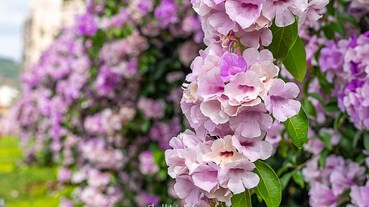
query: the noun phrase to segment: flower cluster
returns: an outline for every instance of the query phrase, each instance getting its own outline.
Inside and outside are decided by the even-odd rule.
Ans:
[[[212,44],[195,59],[191,67],[193,71],[187,78],[190,83],[186,85],[181,103],[182,109],[191,127],[195,129],[197,136],[208,134],[213,137],[219,137],[220,139],[213,140],[215,147],[213,153],[228,160],[230,165],[241,170],[243,167],[246,173],[254,169],[252,162],[261,159],[266,159],[271,156],[273,148],[271,143],[264,141],[264,137],[273,124],[272,114],[277,122],[283,122],[295,115],[299,112],[301,105],[298,101],[294,100],[300,92],[297,85],[291,82],[287,83],[277,77],[279,69],[273,62],[273,57],[270,51],[266,50],[259,51],[254,48],[246,49],[241,56],[228,51],[216,44]],[[215,198],[219,201],[226,199],[217,197],[227,195],[228,203],[231,190],[235,195],[242,192],[246,189],[237,185],[237,191],[228,186],[226,181],[221,189],[218,185],[211,189],[207,189],[209,198]],[[216,175],[229,168],[223,168],[227,166],[210,159],[206,161],[206,165],[212,165],[217,164]],[[184,175],[193,175],[189,169],[177,174],[172,174],[173,178],[179,179]],[[244,182],[246,188],[252,188],[257,185],[259,179],[255,178],[250,183]],[[167,154],[167,162],[170,168],[174,158]],[[232,182],[242,182],[243,177],[235,177]],[[175,188],[179,196],[185,189]],[[191,200],[190,203],[195,204],[200,200]],[[218,148],[226,143],[228,147]],[[250,163],[238,165],[241,159],[243,163]],[[224,194],[218,195],[220,189]]]
[[[369,44],[369,33],[367,32],[359,36],[355,35],[348,40],[343,39],[336,43],[332,41],[328,42],[327,46],[322,49],[319,60],[319,66],[321,67],[322,71],[327,73],[327,79],[335,84],[336,95],[338,96],[339,106],[342,111],[347,113],[350,117],[351,122],[359,129],[369,129],[369,118],[364,114],[369,110],[369,106],[366,99],[369,88],[369,82],[368,78],[369,71],[368,69],[369,63],[366,56],[369,50],[368,48]]]
[[[221,39],[225,39],[230,32],[235,32],[243,45],[250,47],[259,47],[260,43],[264,46],[268,46],[272,40],[272,33],[269,28],[272,24],[274,20],[277,27],[284,27],[295,23],[296,16],[299,17],[299,25],[315,22],[321,17],[321,14],[328,3],[328,0],[292,0],[288,1],[280,0],[273,1],[267,0],[244,0],[240,1],[234,0],[226,0],[213,1],[195,0],[192,1],[195,11],[201,16],[203,24],[202,25],[205,35],[205,43],[208,45]]]
[[[309,192],[310,200],[310,205],[313,207],[322,207],[339,206],[343,204],[347,206],[352,206],[365,207],[369,205],[369,201],[365,195],[368,191],[368,185],[365,185],[366,176],[365,168],[350,160],[346,160],[339,156],[330,155],[327,159],[324,167],[318,165],[318,161],[319,157],[317,156],[311,159],[303,170],[303,174],[306,181],[310,184],[311,188]],[[350,192],[351,204],[348,204],[346,200],[341,196],[346,192]]]
[[[253,146],[252,139],[249,143],[246,141],[242,143],[234,136],[228,135],[222,138],[215,140],[210,137],[200,136],[189,130],[187,130],[170,141],[170,146],[174,149],[166,150],[166,160],[169,167],[168,173],[171,177],[176,178],[176,183],[174,186],[177,195],[187,203],[193,205],[206,204],[207,199],[215,199],[218,201],[224,202],[230,205],[230,199],[233,194],[244,192],[246,188],[250,189],[256,187],[259,182],[259,177],[251,171],[256,167],[247,157],[259,157],[263,147],[271,150],[271,146],[265,142],[258,146]]]
[[[273,130],[280,132],[278,125],[299,113],[301,105],[296,99],[300,91],[297,85],[291,82],[286,82],[278,77],[280,68],[275,64],[275,60],[271,51],[264,47],[271,44],[273,37],[270,28],[274,21],[277,27],[284,27],[294,23],[296,16],[300,18],[300,25],[319,19],[328,1],[302,1],[298,0],[286,1],[250,1],[246,0],[238,1],[229,0],[225,1],[211,1],[195,0],[191,2],[195,10],[200,16],[205,36],[204,41],[208,47],[200,52],[191,65],[192,73],[187,76],[181,106],[189,124],[196,132],[186,131],[171,140],[170,145],[173,148],[166,151],[166,160],[169,167],[169,175],[176,179],[175,190],[178,196],[191,205],[197,205],[201,203],[210,203],[225,202],[230,206],[230,199],[233,195],[241,193],[258,185],[259,177],[251,171],[255,168],[254,162],[259,159],[264,160],[270,157],[273,152],[273,146],[279,143],[272,138],[278,138],[277,134],[266,135],[273,125]],[[264,140],[266,136],[270,142]]]

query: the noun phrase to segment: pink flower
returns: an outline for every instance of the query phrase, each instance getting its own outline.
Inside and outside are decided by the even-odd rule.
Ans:
[[[335,196],[332,191],[331,189],[326,186],[319,183],[313,183],[309,193],[310,197],[310,205],[313,207],[336,207],[337,205],[338,196]]]
[[[245,73],[241,73],[237,74],[231,82],[225,86],[224,93],[229,99],[229,104],[235,106],[245,103],[248,103],[252,102],[250,106],[255,105],[255,104],[254,100],[258,98],[259,94],[263,91],[263,85],[259,78],[258,74],[252,71],[248,71]],[[249,104],[244,104],[247,105]]]
[[[343,169],[337,169],[333,171],[330,175],[330,181],[332,184],[332,190],[334,194],[338,196],[339,195],[343,193],[352,186],[356,184],[362,184],[365,178],[365,168],[362,167],[358,165],[358,164],[351,161],[352,162],[348,162],[347,166]]]
[[[162,100],[157,100],[151,99],[144,97],[139,98],[138,107],[142,111],[146,118],[161,118],[164,116],[165,110],[165,102]]]
[[[174,184],[174,189],[176,193],[180,199],[184,199],[186,203],[188,203],[192,205],[195,205],[199,203],[200,201],[200,196],[201,190],[197,187],[194,185],[193,181],[190,176],[183,175],[178,177],[177,177],[175,185]]]
[[[218,127],[222,128],[221,125],[216,125],[210,118],[205,116],[201,111],[200,106],[200,102],[196,103],[197,104],[187,103],[183,101],[181,103],[181,107],[186,117],[188,122],[192,128],[194,128],[197,133],[205,133],[207,132],[214,136],[217,136],[211,132],[215,131]]]
[[[265,139],[265,141],[269,142],[270,143],[274,146],[278,145],[278,144],[282,139],[282,132],[284,129],[285,128],[284,125],[277,121],[274,121],[271,127],[267,132]]]
[[[261,81],[265,83],[269,82],[269,81],[277,76],[279,71],[277,66],[274,65],[272,61],[262,61],[264,62],[254,64],[250,67],[249,71],[253,71],[254,72],[259,76]]]
[[[214,162],[219,165],[223,164],[237,160],[241,160],[245,159],[245,157],[237,151],[237,150],[233,145],[231,136],[226,136],[226,137],[218,139],[214,141],[211,147],[211,152],[205,154],[202,159],[205,161],[210,162]]]
[[[220,167],[212,163],[209,163],[209,165],[201,165],[194,171],[192,175],[192,179],[195,185],[201,189],[209,193],[219,185],[218,174],[219,168]]]
[[[170,149],[165,151],[165,159],[168,166],[168,173],[172,178],[176,178],[177,176],[182,174],[188,171],[188,170],[185,164],[184,153],[184,151],[182,150],[176,150]]]
[[[226,0],[191,0],[191,2],[193,5],[194,10],[201,16],[207,15],[213,7],[217,6],[216,5],[221,3],[225,1]]]
[[[360,186],[352,186],[351,189],[350,195],[352,203],[359,207],[369,207],[369,181],[366,186],[358,187]]]
[[[284,27],[294,23],[295,19],[294,15],[301,16],[302,14],[306,9],[308,4],[308,0],[269,0],[265,2],[262,12],[265,17],[272,21],[275,17],[275,22],[276,26],[280,27]]]
[[[322,16],[325,10],[325,8],[329,2],[329,0],[310,0],[308,4],[308,8],[303,14],[299,20],[301,26],[303,24],[312,25],[318,21]]]
[[[238,115],[238,116],[230,118],[230,127],[235,131],[235,135],[238,137],[252,138],[261,136],[262,132],[262,131],[266,131],[271,127],[272,123],[272,118],[269,114],[265,113],[266,111],[265,106],[262,104],[258,104],[260,105],[245,108],[243,112]]]
[[[240,25],[242,29],[245,29],[249,27],[256,22],[259,17],[261,14],[262,7],[265,0],[227,0],[225,3],[225,8],[228,15],[230,19],[236,22]]]
[[[252,162],[253,162],[259,159],[265,160],[271,156],[273,150],[273,146],[268,142],[262,140],[265,135],[265,133],[260,136],[261,137],[255,138],[241,138],[237,139],[234,135],[232,138],[232,142],[235,148],[245,156]]]
[[[245,72],[247,68],[247,64],[245,60],[242,56],[238,56],[237,54],[233,53],[225,52],[223,56],[221,57],[220,66],[221,70],[220,73],[221,77],[225,82],[229,80],[231,76],[234,76],[241,72]]]
[[[240,38],[241,43],[245,45],[246,46],[254,48],[258,48],[260,47],[260,43],[264,46],[269,46],[271,43],[273,38],[271,30],[268,28],[261,28],[261,29],[253,31],[247,32],[243,32]]]
[[[251,172],[255,167],[255,165],[249,161],[248,162],[245,158],[244,160],[239,160],[231,162],[224,164],[221,169],[219,173],[219,181],[222,187],[225,187],[231,190],[234,194],[238,194],[244,192],[246,188],[247,189],[255,188],[258,184],[260,179],[255,173]]]
[[[224,91],[224,83],[219,73],[219,70],[214,70],[199,78],[198,89],[198,95],[204,99],[206,100],[221,95]]]
[[[221,202],[225,202],[227,206],[231,206],[231,202],[232,192],[227,188],[219,187],[219,188],[215,190],[211,193],[209,193],[205,192],[206,197],[210,199],[215,199]],[[209,205],[204,205],[207,206]]]
[[[200,107],[201,111],[205,116],[210,118],[215,124],[223,124],[229,121],[229,116],[222,110],[221,103],[218,99],[214,98],[215,99],[208,100],[201,103]]]
[[[273,55],[269,50],[265,49],[264,49],[260,51],[258,49],[254,48],[247,48],[243,53],[243,55],[249,67],[257,63],[261,63],[265,61],[273,62]]]
[[[198,146],[196,145],[205,141],[205,137],[204,136],[200,136],[196,134],[192,131],[187,129],[176,137],[174,137],[170,140],[169,145],[174,148],[172,149],[177,149],[192,148]]]
[[[273,114],[273,115],[278,121],[283,122],[295,115],[298,114],[301,106],[300,102],[293,99],[299,95],[299,89],[297,85],[291,82],[287,83],[280,79],[275,79],[272,83],[267,97],[264,99],[267,110]]]
[[[214,36],[218,38],[219,38],[220,34],[225,36],[231,31],[238,31],[238,28],[236,23],[230,19],[229,18],[225,12],[226,11],[215,11],[208,16],[204,18],[202,22],[204,23],[203,28],[205,32],[205,36],[208,37],[210,33],[215,33]],[[205,38],[208,39],[210,38]]]

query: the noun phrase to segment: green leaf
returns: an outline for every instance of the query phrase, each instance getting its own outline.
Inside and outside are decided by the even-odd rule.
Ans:
[[[319,167],[324,168],[325,168],[326,162],[326,160],[329,154],[329,150],[325,149],[322,151],[321,152],[319,156],[319,162],[318,160]]]
[[[251,194],[249,189],[246,189],[246,191],[240,194],[235,195],[231,198],[232,206],[233,207],[252,207],[251,198]]]
[[[302,189],[305,187],[305,184],[302,173],[300,172],[302,171],[296,171],[293,175],[293,179],[295,183],[299,185]]]
[[[303,108],[301,107],[299,114],[296,115],[287,120],[284,124],[286,128],[288,134],[290,138],[296,147],[300,148],[307,142],[308,138],[307,139],[309,121],[305,113]]]
[[[353,137],[352,147],[355,149],[356,148],[358,143],[362,136],[362,132],[361,131],[357,131],[355,134],[354,139]]]
[[[301,82],[303,81],[306,74],[307,68],[306,57],[306,53],[304,43],[301,38],[297,38],[294,44],[283,61],[283,63],[287,70],[293,75],[295,79]]]
[[[257,187],[254,189],[256,193],[257,194],[262,197],[268,207],[279,207],[281,202],[282,196],[282,188],[281,183],[277,175],[271,167],[265,163],[259,160],[255,162],[256,167],[254,170],[255,173],[259,175],[260,181]]]
[[[338,103],[337,98],[333,98],[329,99],[327,104],[323,106],[324,110],[325,110],[329,112],[340,112],[340,109],[338,107]]]
[[[295,23],[286,27],[278,27],[273,24],[271,28],[273,36],[273,38],[272,42],[269,46],[268,49],[272,52],[274,57],[277,59],[283,60],[287,55],[290,50],[295,43],[298,36],[298,22],[296,19]]]
[[[332,150],[331,136],[327,133],[323,132],[321,132],[318,137],[325,145],[329,150]]]
[[[278,169],[277,174],[279,176],[286,172],[287,170],[293,167],[293,164],[289,162],[285,164],[280,168]]]
[[[324,92],[328,95],[330,95],[331,91],[333,88],[333,84],[327,81],[326,76],[321,73],[319,68],[315,67],[314,68],[314,73],[315,75],[318,79],[322,89],[323,89]]]
[[[367,132],[364,136],[363,140],[364,146],[364,147],[368,152],[369,150],[369,135]]]
[[[301,103],[306,112],[309,117],[316,117],[317,114],[314,106],[307,98],[306,98],[302,100]]]
[[[287,186],[293,174],[293,172],[290,172],[282,176],[280,180],[282,185],[282,187],[284,190]]]
[[[339,129],[339,128],[343,122],[344,122],[346,117],[344,113],[341,112],[335,119],[334,122],[334,128],[337,132]]]
[[[321,103],[325,102],[324,101],[324,100],[321,94],[317,93],[309,93],[308,96],[311,97],[315,98],[317,100]]]

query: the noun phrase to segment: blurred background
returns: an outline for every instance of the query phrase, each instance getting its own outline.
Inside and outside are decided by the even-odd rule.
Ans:
[[[38,61],[43,51],[55,41],[55,39],[62,29],[73,24],[76,15],[84,12],[85,8],[85,3],[81,0],[0,0],[0,119],[8,113],[10,108],[17,100],[21,95],[20,81],[19,76]],[[64,192],[54,192],[56,181],[56,169],[52,167],[36,166],[29,166],[22,164],[21,159],[23,156],[19,146],[19,139],[3,135],[2,128],[5,124],[0,124],[0,206],[12,206],[16,207],[25,206],[57,206],[60,198]]]
[[[83,0],[2,0],[0,3],[0,40],[1,44],[0,51],[0,116],[4,116],[7,110],[20,94],[19,75],[33,64],[38,61],[42,53],[55,39],[62,29],[73,24],[76,15],[84,12],[85,6]]]

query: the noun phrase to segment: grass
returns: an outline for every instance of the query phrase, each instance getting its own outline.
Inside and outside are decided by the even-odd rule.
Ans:
[[[4,137],[0,139],[0,199],[4,200],[7,207],[57,207],[62,196],[70,193],[71,189],[61,189],[57,186],[56,177],[56,167],[50,168],[35,166],[27,166],[21,163],[22,153],[19,147],[19,140],[12,137]]]

